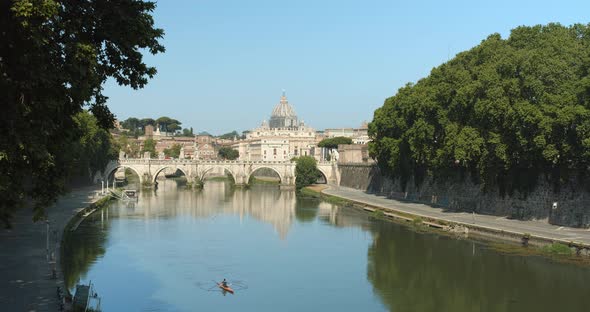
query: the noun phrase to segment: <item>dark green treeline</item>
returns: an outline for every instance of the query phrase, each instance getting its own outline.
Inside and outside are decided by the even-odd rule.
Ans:
[[[403,186],[413,177],[418,185],[428,177],[438,180],[470,178],[488,188],[496,188],[502,193],[514,190],[527,191],[532,189],[540,177],[550,178],[557,190],[561,184],[573,178],[582,178],[587,175],[590,159],[590,25],[575,25],[568,27],[557,24],[549,24],[544,26],[520,27],[513,29],[508,39],[502,39],[499,34],[493,34],[472,49],[458,54],[454,59],[433,69],[428,77],[400,89],[396,95],[387,99],[382,107],[375,111],[374,119],[369,126],[369,132],[374,140],[370,145],[370,153],[377,159],[381,169],[390,175],[400,179]]]

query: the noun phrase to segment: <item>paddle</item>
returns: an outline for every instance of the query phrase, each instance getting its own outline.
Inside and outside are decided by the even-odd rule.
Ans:
[[[216,286],[213,286],[206,290],[210,291],[216,288],[218,288],[218,285],[214,285]]]

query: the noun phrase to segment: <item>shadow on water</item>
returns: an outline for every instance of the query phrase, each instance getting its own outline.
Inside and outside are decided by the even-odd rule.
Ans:
[[[67,289],[73,290],[80,279],[86,275],[92,265],[106,253],[105,245],[107,238],[109,227],[109,223],[105,221],[104,211],[101,211],[88,218],[79,226],[75,232],[68,231],[64,233],[64,238],[61,258],[62,272],[64,273],[65,285]]]

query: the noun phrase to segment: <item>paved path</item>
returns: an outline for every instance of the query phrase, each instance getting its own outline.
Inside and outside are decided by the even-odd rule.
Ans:
[[[519,233],[530,233],[531,235],[577,242],[590,245],[590,230],[551,225],[545,222],[539,221],[527,221],[511,220],[504,217],[466,213],[464,212],[453,212],[445,211],[441,208],[436,208],[423,204],[402,202],[382,196],[371,194],[355,189],[343,187],[331,186],[321,192],[336,196],[360,203],[401,212],[448,221],[470,224]]]
[[[45,222],[33,223],[31,209],[20,209],[13,220],[13,230],[0,229],[0,311],[58,311],[59,305],[56,289],[58,285],[63,288],[63,278],[59,264],[59,244],[65,226],[76,212],[98,199],[94,198],[95,188],[86,187],[74,190],[60,199],[55,206],[48,209],[50,253],[54,251],[56,260],[48,261],[46,254],[46,240],[47,226]],[[56,279],[51,278],[53,265],[56,266],[58,275]]]

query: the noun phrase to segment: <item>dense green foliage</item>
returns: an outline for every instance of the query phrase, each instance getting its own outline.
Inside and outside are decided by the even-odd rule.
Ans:
[[[318,147],[325,147],[323,148],[333,149],[337,148],[339,144],[352,144],[352,139],[347,137],[335,137],[333,138],[327,138],[322,140],[318,143]]]
[[[231,140],[237,137],[239,138],[240,136],[237,131],[234,130],[234,131],[220,135],[218,138],[223,139]]]
[[[301,156],[296,158],[296,166],[295,170],[296,182],[296,189],[299,190],[306,186],[313,184],[321,177],[321,173],[317,167],[316,159],[311,156]]]
[[[122,128],[127,129],[133,131],[143,127],[144,126],[139,119],[134,117],[131,117],[125,120],[120,123]]]
[[[169,148],[164,149],[163,151],[165,155],[165,156],[173,158],[178,158],[180,154],[180,151],[182,146],[179,144],[175,143]]]
[[[574,254],[574,253],[570,247],[564,244],[560,243],[551,243],[553,244],[546,245],[541,248],[542,251],[549,254],[558,255],[563,255],[570,256]]]
[[[531,189],[542,174],[552,179],[556,187],[571,178],[570,173],[587,174],[590,161],[590,26],[580,25],[565,27],[558,24],[550,24],[545,26],[521,27],[514,29],[508,39],[503,39],[497,34],[492,35],[470,50],[459,54],[452,60],[432,70],[430,76],[400,89],[396,95],[386,100],[383,106],[375,111],[374,119],[369,126],[369,133],[373,140],[370,144],[370,153],[378,162],[382,170],[390,175],[401,179],[403,186],[411,176],[419,184],[426,176],[432,176],[435,180],[469,176],[486,187],[497,187],[502,193],[517,190],[526,191]]]
[[[120,150],[124,151],[127,157],[130,158],[139,158],[141,157],[140,152],[140,145],[138,141],[136,140],[123,135],[119,135],[116,139],[116,143],[118,146]]]
[[[105,105],[107,98],[102,93],[102,85],[109,78],[113,78],[117,83],[137,89],[143,87],[157,71],[143,63],[142,52],[156,53],[165,51],[158,41],[163,36],[163,30],[155,28],[151,13],[155,7],[155,3],[133,0],[107,1],[15,0],[0,2],[0,106],[2,110],[0,117],[0,131],[4,138],[0,143],[0,219],[7,223],[16,207],[21,206],[28,197],[34,203],[35,219],[44,218],[44,209],[65,191],[65,181],[72,165],[66,147],[79,139],[79,131],[75,117],[86,105],[96,119],[98,125],[105,130],[113,126],[114,116]]]
[[[182,124],[180,121],[165,116],[157,118],[156,122],[159,126],[161,131],[174,133],[182,128],[179,126]]]
[[[221,147],[218,152],[219,157],[220,157],[225,160],[234,160],[238,158],[239,156],[239,152],[236,150],[230,147]]]
[[[194,137],[193,129],[191,126],[190,129],[186,128],[185,127],[182,131],[182,136],[193,137]]]
[[[98,125],[98,121],[93,115],[86,111],[82,111],[74,116],[74,120],[77,124],[78,140],[70,142],[68,147],[64,152],[64,156],[70,156],[71,169],[70,174],[89,178],[94,173],[105,168],[108,162],[118,157],[118,147],[109,132]]]
[[[143,147],[141,151],[142,157],[145,152],[149,152],[150,154],[150,158],[153,158],[157,156],[156,153],[156,148],[155,150],[156,142],[151,138],[147,138],[143,143]]]
[[[125,129],[129,130],[128,135],[136,137],[143,135],[145,130],[145,126],[150,125],[155,127],[158,126],[161,131],[167,133],[175,133],[181,130],[181,122],[175,119],[163,116],[156,119],[148,118],[139,119],[134,117],[127,118],[127,119],[121,122],[121,127]]]

